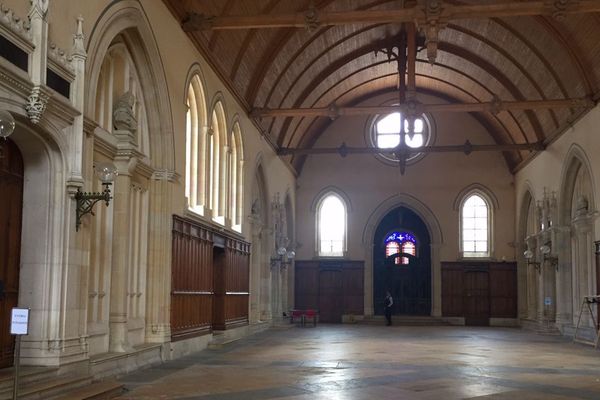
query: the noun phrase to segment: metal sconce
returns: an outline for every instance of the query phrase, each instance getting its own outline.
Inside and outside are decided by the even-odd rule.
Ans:
[[[286,248],[282,246],[277,249],[276,256],[271,258],[271,266],[274,267],[286,268],[289,264],[290,265],[295,257],[295,251],[286,249]]]
[[[534,257],[534,252],[528,249],[524,252],[524,257],[525,257],[527,261],[527,265],[534,265],[535,268],[538,272],[538,274],[542,272],[541,271],[540,263],[535,261],[532,261]]]
[[[110,195],[110,186],[118,172],[113,163],[98,163],[95,167],[95,172],[104,187],[103,192],[81,192],[78,187],[75,197],[76,201],[76,231],[78,231],[81,224],[81,217],[89,213],[90,214],[94,215],[92,210],[95,204],[100,201],[105,201],[107,207],[112,198]]]
[[[542,254],[544,259],[544,261],[548,261],[556,266],[556,267],[558,271],[558,259],[556,256],[550,255],[550,254],[552,250],[552,242],[546,242],[545,244],[541,246],[539,250]]]

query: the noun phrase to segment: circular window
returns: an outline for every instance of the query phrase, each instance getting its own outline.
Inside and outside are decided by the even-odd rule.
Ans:
[[[408,133],[408,121],[404,119],[404,128],[402,131],[400,128],[402,118],[400,112],[393,112],[393,113],[382,115],[378,115],[372,118],[369,127],[369,137],[371,146],[381,149],[393,149],[399,146],[401,142],[409,148],[414,149],[418,149],[429,144],[432,140],[432,129],[430,119],[424,114],[415,119],[414,132],[411,136]],[[396,163],[399,159],[392,153],[379,153],[378,156],[385,161]],[[423,157],[426,153],[415,152],[407,158],[407,162],[414,162]]]

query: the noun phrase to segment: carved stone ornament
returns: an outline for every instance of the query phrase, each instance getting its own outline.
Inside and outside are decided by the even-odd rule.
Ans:
[[[30,120],[35,124],[39,123],[46,108],[49,97],[46,93],[43,92],[39,86],[35,86],[32,91],[28,98],[28,102],[25,106],[25,109]]]
[[[0,4],[0,24],[19,36],[29,42],[31,41],[31,37],[30,24],[27,18],[23,19],[16,15],[13,10],[7,7],[3,4]]]
[[[137,130],[137,120],[134,115],[133,108],[136,100],[134,95],[129,91],[121,95],[113,107],[113,129],[129,131],[133,133]]]
[[[588,201],[585,196],[581,195],[580,195],[577,200],[576,207],[576,213],[578,216],[582,216],[587,214],[588,213],[589,205]]]

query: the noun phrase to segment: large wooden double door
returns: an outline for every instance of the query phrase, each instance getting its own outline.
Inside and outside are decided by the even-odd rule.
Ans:
[[[23,185],[23,163],[22,156],[13,141],[0,139],[0,369],[13,365],[14,337],[10,335],[9,329],[11,309],[18,305],[18,294],[20,259]]]

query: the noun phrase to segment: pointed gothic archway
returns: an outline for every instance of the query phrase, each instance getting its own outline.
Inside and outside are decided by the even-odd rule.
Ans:
[[[24,168],[22,155],[17,146],[10,139],[6,141],[0,141],[0,199],[0,245],[0,368],[8,367],[13,364],[14,336],[9,334],[11,308],[18,306],[18,296],[20,261],[23,188],[23,182]]]
[[[375,232],[373,244],[373,259],[374,275],[373,296],[375,315],[383,315],[383,308],[385,293],[389,290],[392,295],[394,302],[392,314],[407,315],[431,315],[431,260],[430,247],[431,241],[426,225],[418,215],[408,208],[401,206],[388,212],[380,222]]]

